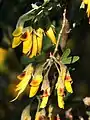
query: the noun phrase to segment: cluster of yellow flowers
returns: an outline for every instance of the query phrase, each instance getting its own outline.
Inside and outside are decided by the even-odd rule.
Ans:
[[[52,28],[51,26],[47,31],[45,31],[41,28],[39,28],[36,30],[31,27],[22,28],[24,27],[20,26],[18,26],[20,27],[17,27],[13,33],[13,38],[14,36],[12,44],[12,48],[14,48],[21,44],[22,41],[23,45],[23,50],[22,52],[28,56],[30,58],[31,58],[37,55],[38,54],[40,54],[42,49],[43,43],[43,35],[46,34],[51,40],[53,44],[56,44],[56,40],[53,29]]]
[[[60,108],[64,108],[64,99],[65,93],[64,95],[65,88],[67,92],[72,93],[73,93],[72,86],[71,88],[72,80],[73,79],[71,79],[69,71],[67,71],[66,66],[62,65],[61,67],[61,71],[59,75],[58,80],[56,84],[57,93],[58,99],[58,105]]]
[[[37,70],[34,70],[34,67],[31,65],[33,64],[29,64],[23,71],[20,75],[17,76],[18,79],[21,80],[20,82],[16,87],[15,91],[17,92],[18,90],[18,93],[15,99],[11,100],[13,101],[17,99],[22,92],[24,92],[24,91],[26,88],[28,84],[30,87],[29,97],[32,97],[37,93],[39,86],[43,79],[42,73],[42,69],[41,66],[35,69]]]
[[[41,91],[43,91],[43,94],[41,95],[40,96],[41,101],[40,106],[40,108],[45,108],[46,106],[50,95],[54,93],[51,92],[51,89],[50,82],[46,73],[45,76],[42,75],[43,69],[42,65],[36,67],[36,68],[31,64],[29,64],[23,71],[20,75],[17,76],[18,79],[21,80],[19,84],[16,87],[15,91],[19,92],[18,93],[15,99],[11,100],[13,101],[17,99],[22,92],[24,92],[24,91],[29,84],[30,88],[29,95],[30,98],[36,95],[36,94],[39,89],[41,83],[42,83],[41,87]],[[72,82],[72,80],[70,76],[69,71],[67,71],[67,67],[65,65],[61,64],[60,68],[60,72],[55,86],[55,90],[57,91],[58,105],[60,108],[64,108],[64,97],[65,95],[64,92],[66,88],[67,92],[72,93],[73,91],[71,86]]]
[[[68,71],[66,66],[61,61],[54,57],[54,55],[51,55],[49,59],[42,65],[41,64],[37,65],[36,66],[31,63],[23,70],[21,74],[16,77],[21,81],[16,85],[15,92],[17,92],[17,95],[11,102],[16,100],[25,90],[28,86],[29,90],[29,97],[31,98],[38,94],[40,101],[39,109],[41,109],[41,111],[39,111],[36,113],[35,120],[39,120],[40,117],[45,116],[45,113],[44,115],[42,114],[46,112],[43,112],[47,105],[49,101],[49,97],[53,95],[54,97],[55,95],[55,91],[57,94],[57,99],[58,107],[64,109],[64,103],[65,91],[70,92],[68,93],[73,93],[72,86],[71,87],[72,81],[69,71]],[[12,48],[14,48],[18,46],[22,43],[23,47],[22,51],[23,53],[24,54],[30,58],[36,56],[41,53],[43,45],[43,39],[44,35],[47,35],[49,37],[53,44],[56,44],[56,39],[52,28],[51,25],[47,31],[46,29],[46,31],[39,27],[37,30],[36,28],[36,30],[31,27],[29,27],[23,28],[22,26],[18,26],[13,33],[13,37]],[[57,79],[56,78],[53,86],[53,80],[48,77],[52,64],[53,66],[54,64],[57,69],[58,74],[58,78]],[[48,115],[51,120],[52,117],[50,110],[51,112],[51,108],[49,111],[49,115]],[[56,117],[59,119],[58,113]],[[50,105],[52,104],[51,102]],[[45,66],[46,64],[46,68]],[[43,92],[40,92],[41,91]]]
[[[58,37],[57,41],[53,29],[51,25],[48,29],[44,29],[40,27],[39,27],[36,29],[35,30],[32,26],[24,27],[23,28],[25,20],[27,21],[27,14],[29,14],[33,11],[31,11],[28,13],[21,16],[14,31],[12,35],[13,35],[12,48],[15,48],[21,44],[22,44],[22,53],[28,57],[28,58],[32,58],[35,56],[40,55],[42,51],[43,45],[44,36],[46,35],[51,41],[56,46],[54,51],[52,55],[51,52],[49,57],[43,65],[40,63],[39,65],[35,65],[31,63],[28,65],[26,67],[22,72],[21,74],[16,77],[20,80],[19,82],[16,86],[15,91],[17,94],[13,100],[11,100],[11,102],[15,101],[27,88],[28,87],[29,89],[28,93],[30,98],[36,99],[37,97],[39,103],[37,109],[37,111],[35,116],[35,120],[46,119],[44,118],[51,120],[56,120],[54,119],[60,120],[59,114],[53,115],[52,112],[54,108],[53,106],[52,100],[53,96],[58,100],[54,103],[57,103],[59,108],[64,109],[64,98],[66,97],[67,93],[73,93],[72,85],[72,81],[73,82],[68,69],[67,68],[65,64],[68,64],[66,63],[70,64],[72,60],[72,57],[68,57],[70,53],[70,49],[65,52],[61,57],[58,53],[58,45],[59,47],[60,40],[63,35],[64,28],[66,24],[66,8],[64,11],[63,18],[62,27],[58,36]],[[83,0],[82,4],[85,6],[86,3],[87,5],[87,15],[89,18],[90,14],[90,0]],[[53,79],[49,77],[49,73],[51,72],[51,69],[53,69]],[[27,112],[29,119],[31,120],[30,112]],[[73,60],[72,64],[73,63],[78,60],[76,59],[78,58],[74,59]],[[25,120],[28,119],[25,112]],[[65,61],[69,60],[69,62],[64,63],[66,62]],[[30,106],[28,108],[30,111]],[[45,110],[48,109],[47,111]]]
[[[73,93],[72,86],[71,88],[72,80],[70,76],[69,71],[66,72],[66,70],[67,70],[65,65],[61,64],[61,71],[58,77],[58,79],[56,83],[55,88],[57,91],[58,102],[58,106],[61,108],[64,108],[64,94],[65,96],[64,92],[65,88],[69,93]],[[48,79],[47,76],[45,76],[41,87],[41,90],[43,90],[42,101],[40,107],[41,108],[45,108],[48,101],[49,96],[51,95],[50,84]]]

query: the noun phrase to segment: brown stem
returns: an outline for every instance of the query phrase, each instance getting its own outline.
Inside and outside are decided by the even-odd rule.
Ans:
[[[53,55],[54,56],[58,50],[58,48],[60,41],[63,31],[66,21],[66,9],[64,9],[63,18],[62,28],[61,29],[58,36],[57,42]]]

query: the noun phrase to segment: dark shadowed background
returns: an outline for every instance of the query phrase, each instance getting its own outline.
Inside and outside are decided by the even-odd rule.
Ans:
[[[27,93],[24,96],[12,103],[10,103],[10,100],[14,98],[16,94],[15,95],[14,89],[17,82],[16,75],[20,73],[24,67],[21,62],[21,48],[19,47],[13,50],[11,47],[12,39],[12,32],[15,28],[15,26],[19,17],[23,14],[31,9],[31,3],[37,3],[37,5],[41,5],[43,1],[37,0],[0,0],[0,120],[20,120],[20,117],[21,113],[25,106],[29,104],[29,99]],[[71,68],[75,68],[75,70],[71,70],[70,72],[73,80],[73,87],[74,91],[73,95],[70,96],[67,102],[68,106],[74,108],[74,113],[75,117],[79,115],[85,116],[85,110],[88,108],[83,105],[82,99],[87,96],[90,96],[90,26],[88,23],[88,19],[85,10],[80,10],[79,8],[80,4],[80,0],[74,0],[70,1],[67,1],[68,5],[68,18],[72,29],[72,24],[72,23],[76,23],[76,27],[71,30],[68,41],[67,46],[71,48],[72,52],[71,55],[76,55],[80,56],[80,60],[76,63],[72,65],[70,65]],[[59,10],[56,14],[54,10],[52,17],[51,15],[51,20],[57,20],[56,29],[59,28],[59,23],[60,15]]]

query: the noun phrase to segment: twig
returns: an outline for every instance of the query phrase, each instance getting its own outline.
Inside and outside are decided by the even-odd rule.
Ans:
[[[58,74],[60,74],[60,71],[55,61],[54,63],[58,71]]]
[[[57,43],[54,51],[53,56],[55,55],[58,49],[59,44],[62,34],[66,21],[66,9],[64,9],[63,18],[62,28],[61,29],[59,33]]]
[[[52,55],[50,55],[50,59],[51,57],[60,67],[60,62],[58,62],[58,60]]]
[[[33,9],[31,10],[19,17],[19,19],[17,23],[16,28],[20,27],[18,26],[23,26],[25,21],[31,20],[30,19],[30,17],[31,13],[35,11],[37,9]]]
[[[41,8],[44,9],[44,5],[45,5],[50,1],[46,2],[45,2],[41,5],[37,7],[39,8],[34,8],[21,16],[20,16],[16,26],[16,28],[21,25],[21,26],[25,26],[24,25],[25,22],[30,20],[31,19],[31,15],[32,15],[34,11]],[[37,15],[34,17],[37,18],[35,17],[41,14],[43,11],[44,10],[40,10]]]

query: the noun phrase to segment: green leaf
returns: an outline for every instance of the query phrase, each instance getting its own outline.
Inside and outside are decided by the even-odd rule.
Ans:
[[[67,58],[71,52],[71,50],[69,48],[65,50],[61,57],[61,59]]]
[[[67,57],[69,58],[65,58],[61,60],[63,64],[70,64],[72,60],[72,57]]]
[[[72,60],[72,63],[74,63],[79,60],[79,56],[74,56]]]
[[[72,57],[64,58],[61,60],[63,64],[69,64],[74,63],[79,60],[79,56],[76,56]]]
[[[36,57],[31,58],[31,59],[24,55],[24,56],[21,57],[21,64],[25,65],[29,65],[28,64],[33,62],[35,58]]]

